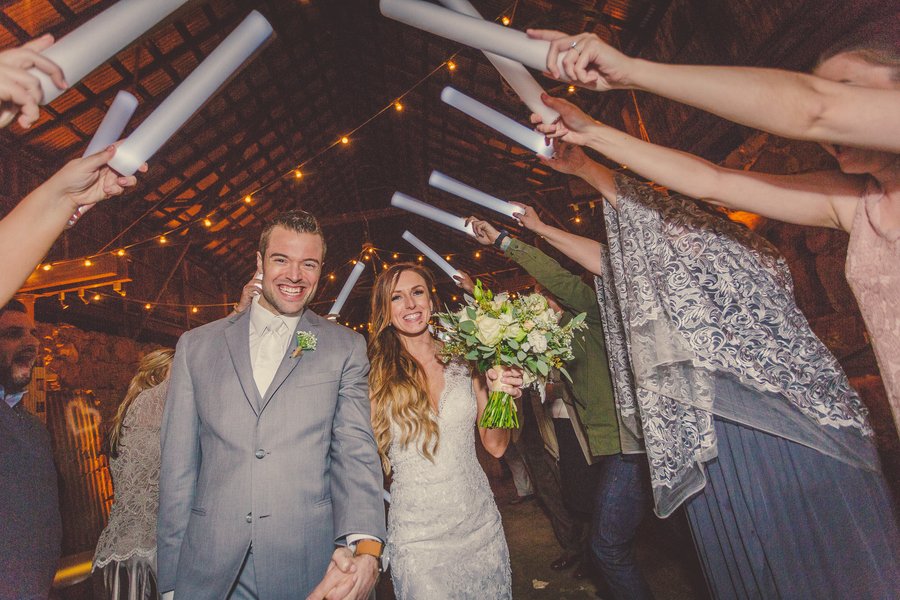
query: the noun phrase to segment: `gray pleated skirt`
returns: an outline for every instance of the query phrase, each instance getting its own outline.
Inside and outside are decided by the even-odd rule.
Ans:
[[[900,597],[900,536],[895,509],[883,475],[848,465],[805,446],[717,418],[718,458],[706,464],[708,481],[704,489],[685,504],[695,542],[712,596],[717,599],[894,600]]]

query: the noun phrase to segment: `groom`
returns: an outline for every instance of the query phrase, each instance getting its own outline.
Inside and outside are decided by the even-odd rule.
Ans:
[[[365,598],[374,584],[385,533],[381,467],[370,424],[367,379],[369,368],[362,336],[305,310],[317,288],[326,249],[322,231],[314,217],[300,210],[280,214],[262,233],[257,258],[263,286],[249,310],[184,333],[177,346],[163,421],[158,532],[158,591],[180,599],[292,599],[305,597],[328,571],[327,587],[337,584],[340,597]]]

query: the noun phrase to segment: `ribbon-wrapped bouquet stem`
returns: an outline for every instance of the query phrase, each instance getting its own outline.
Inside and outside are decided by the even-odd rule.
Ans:
[[[466,295],[463,307],[455,312],[438,313],[445,343],[440,353],[446,361],[458,355],[474,362],[481,373],[494,366],[503,367],[516,367],[522,370],[526,385],[544,384],[552,368],[557,368],[566,378],[571,379],[565,368],[565,362],[572,359],[572,342],[576,331],[586,328],[585,313],[579,314],[564,325],[559,324],[561,315],[555,312],[542,295],[535,293],[513,299],[506,293],[494,294],[489,290],[484,290],[480,280],[476,284],[472,296]],[[499,389],[500,385],[498,379],[490,392],[489,401],[478,425],[483,428],[517,428],[519,424],[517,411],[511,395]]]

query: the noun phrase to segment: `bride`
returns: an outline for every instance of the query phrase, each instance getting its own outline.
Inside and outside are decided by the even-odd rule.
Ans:
[[[484,379],[471,371],[467,362],[456,360],[444,365],[436,355],[442,344],[429,332],[429,321],[438,303],[430,270],[412,263],[400,263],[383,272],[375,282],[372,299],[372,328],[368,347],[373,428],[386,474],[393,470],[392,499],[388,520],[388,549],[395,592],[399,600],[511,598],[509,555],[500,517],[488,481],[476,458],[474,428],[489,399]],[[478,429],[482,444],[492,456],[502,456],[510,440],[510,430]],[[519,396],[522,377],[517,373],[503,375],[504,390]]]

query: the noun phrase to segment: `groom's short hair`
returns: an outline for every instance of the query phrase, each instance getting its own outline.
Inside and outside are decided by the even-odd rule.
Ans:
[[[259,253],[265,259],[270,236],[273,229],[278,226],[299,233],[310,233],[319,235],[322,240],[323,248],[323,261],[326,249],[326,244],[323,231],[316,217],[304,210],[297,209],[281,213],[272,219],[261,233],[259,244]]]

